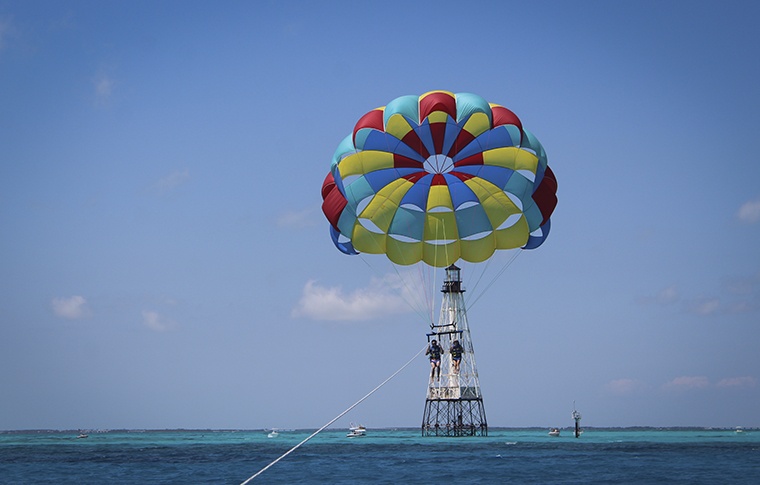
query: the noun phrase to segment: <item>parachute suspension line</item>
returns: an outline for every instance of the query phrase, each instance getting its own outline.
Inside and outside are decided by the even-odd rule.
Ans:
[[[396,264],[391,261],[390,263],[401,284],[406,291],[391,287],[413,312],[425,320],[427,312],[425,308],[421,308],[419,302],[411,301],[410,296],[416,294],[409,286],[405,278],[399,272]],[[360,258],[368,268],[370,268],[375,275],[381,278],[384,276],[380,269],[374,266],[364,257],[364,253],[359,253]],[[395,244],[398,248],[399,242],[386,234],[386,244],[390,243]],[[375,249],[380,253],[385,253],[386,251],[379,244],[375,244]]]
[[[363,397],[349,407],[309,436],[303,440],[279,457],[270,463],[248,479],[241,483],[241,485],[246,485],[265,471],[300,447],[326,428],[342,417],[353,409],[386,384],[415,360],[420,354],[428,348],[427,342],[412,358],[390,376]]]
[[[491,258],[487,259],[478,274],[474,284],[472,286],[472,295],[477,295],[477,289],[495,258],[491,257]],[[469,302],[469,298],[466,298],[467,302]],[[475,267],[475,265],[472,265],[473,270]]]
[[[422,301],[414,300],[415,295],[419,295],[421,291],[410,286],[409,278],[402,275],[399,269],[399,265],[391,261],[391,265],[394,271],[401,282],[405,291],[399,291],[401,297],[414,312],[423,319],[427,319],[427,314],[432,312],[432,303],[425,289],[425,280],[423,274],[418,271],[418,277],[422,285],[414,285],[422,288]],[[400,247],[400,242],[393,238],[387,236],[386,241],[390,240],[391,244],[395,244],[398,250]],[[411,272],[406,272],[406,274],[411,274]]]
[[[393,288],[398,295],[414,313],[424,319],[427,318],[427,308],[421,308],[419,302],[412,301],[414,300],[409,297],[415,294],[413,289],[409,285],[406,278],[399,272],[398,267],[395,263],[390,262],[391,267],[401,283],[403,289]],[[361,260],[378,276],[383,276],[379,268],[374,266],[364,257],[363,252],[359,254]]]
[[[432,323],[436,322],[438,309],[436,305],[438,285],[437,275],[439,274],[438,268],[431,266],[426,266],[429,283],[428,294],[430,321]]]
[[[443,225],[443,232],[445,236],[445,223],[439,219],[436,219],[436,241],[437,243],[438,234],[440,234],[440,226]],[[431,324],[435,324],[435,318],[433,306],[433,302],[431,301],[430,308],[430,320]],[[431,299],[434,299],[435,291],[434,287],[435,285],[435,279],[433,276],[431,283]],[[437,264],[438,258],[438,253],[441,247],[437,244],[435,244],[435,251],[434,260]],[[448,261],[448,247],[444,244],[445,257]]]
[[[428,315],[425,316],[429,318],[429,323],[434,324],[434,311],[435,289],[436,282],[435,279],[435,268],[423,263],[417,264],[419,279],[421,281],[425,300],[426,308]]]
[[[472,302],[467,302],[467,308],[471,309],[484,294],[490,289],[506,270],[516,259],[524,250],[520,249],[510,258],[496,274],[488,283],[481,293],[477,295]]]
[[[445,252],[444,257],[445,255],[446,260],[448,260],[448,244],[446,244],[444,243]],[[443,232],[445,236],[446,232],[445,222],[443,222]],[[444,241],[445,243],[445,238]]]
[[[469,305],[470,298],[472,298],[479,297],[482,293],[478,293],[477,289],[488,273],[492,266],[497,266],[499,264],[495,262],[502,259],[497,257],[495,253],[492,257],[488,258],[484,263],[472,266],[473,274],[475,267],[479,268],[475,282],[472,287],[471,297],[466,299],[466,301]],[[486,289],[483,290],[483,293],[493,284],[513,261],[519,254],[518,250],[511,253],[510,258],[501,269],[497,269],[496,275],[492,278],[491,282],[486,285]],[[506,250],[502,252],[506,255]]]
[[[417,315],[426,320],[429,310],[432,305],[424,285],[424,275],[418,274],[418,278],[422,278],[423,285],[421,285],[423,296],[423,301],[414,301],[414,295],[419,294],[420,290],[416,290],[410,286],[408,274],[412,273],[407,271],[407,276],[403,275],[399,270],[398,265],[391,263],[394,271],[401,282],[403,287],[403,291],[399,290],[402,298],[414,311]]]
[[[524,251],[523,249],[519,249],[507,262],[500,270],[489,285],[487,286],[489,287],[498,279],[517,258]]]

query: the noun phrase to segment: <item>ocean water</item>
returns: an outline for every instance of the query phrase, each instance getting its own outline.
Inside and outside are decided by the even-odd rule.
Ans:
[[[738,433],[733,430],[703,429],[586,429],[581,437],[574,438],[570,429],[563,429],[561,437],[550,437],[546,429],[489,429],[489,436],[452,438],[421,437],[418,429],[369,429],[366,437],[346,438],[346,430],[325,430],[260,475],[252,483],[271,484],[419,484],[459,482],[465,484],[615,484],[627,483],[738,484],[760,484],[760,429]],[[0,484],[240,484],[311,434],[313,430],[280,431],[279,436],[268,439],[266,431],[124,431],[92,432],[84,439],[71,432],[0,432]]]

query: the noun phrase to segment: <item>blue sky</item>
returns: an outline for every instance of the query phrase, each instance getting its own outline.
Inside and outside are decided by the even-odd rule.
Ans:
[[[521,253],[494,282],[474,284],[481,267],[462,265],[482,391],[490,426],[569,426],[573,400],[589,426],[760,426],[760,187],[760,166],[754,141],[760,129],[758,6],[749,2],[561,2],[216,2],[0,2],[0,389],[0,429],[59,428],[317,428],[352,404],[410,359],[426,343],[427,320],[405,303],[393,281],[396,270],[374,256],[347,257],[333,247],[321,209],[320,187],[335,148],[362,114],[399,96],[438,89],[475,93],[513,110],[544,145],[560,186],[550,237],[540,249]],[[360,421],[370,427],[420,425],[429,365],[421,358],[339,422]]]

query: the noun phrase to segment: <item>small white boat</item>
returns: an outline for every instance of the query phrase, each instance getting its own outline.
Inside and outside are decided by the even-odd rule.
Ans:
[[[548,434],[551,436],[555,437],[560,436],[560,432],[559,428],[551,428]]]
[[[268,433],[267,437],[270,438],[275,438],[279,436],[279,434],[277,430],[273,429],[272,431]]]
[[[744,431],[743,427],[739,426],[738,426],[735,428],[735,432],[738,433],[743,433]]]
[[[89,434],[81,433],[80,433],[77,437],[78,439],[82,439],[90,437],[87,435]]]
[[[366,434],[366,429],[364,426],[360,425],[356,425],[352,423],[346,436],[351,438],[365,436]]]

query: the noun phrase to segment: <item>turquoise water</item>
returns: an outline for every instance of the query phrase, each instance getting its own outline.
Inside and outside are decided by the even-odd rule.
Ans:
[[[546,429],[490,429],[488,437],[441,438],[421,437],[418,429],[378,430],[369,429],[367,437],[347,438],[345,429],[324,431],[262,474],[253,483],[318,483],[340,484],[359,483],[425,483],[455,480],[465,483],[538,483],[542,484],[621,483],[682,483],[687,484],[760,483],[760,429],[737,433],[732,430],[586,429],[580,438],[574,438],[570,429],[563,430],[561,437],[549,437]],[[278,438],[268,438],[266,431],[129,431],[90,432],[88,438],[79,439],[73,432],[0,432],[0,484],[91,484],[101,483],[140,484],[240,484],[307,437],[313,430],[280,431]]]

